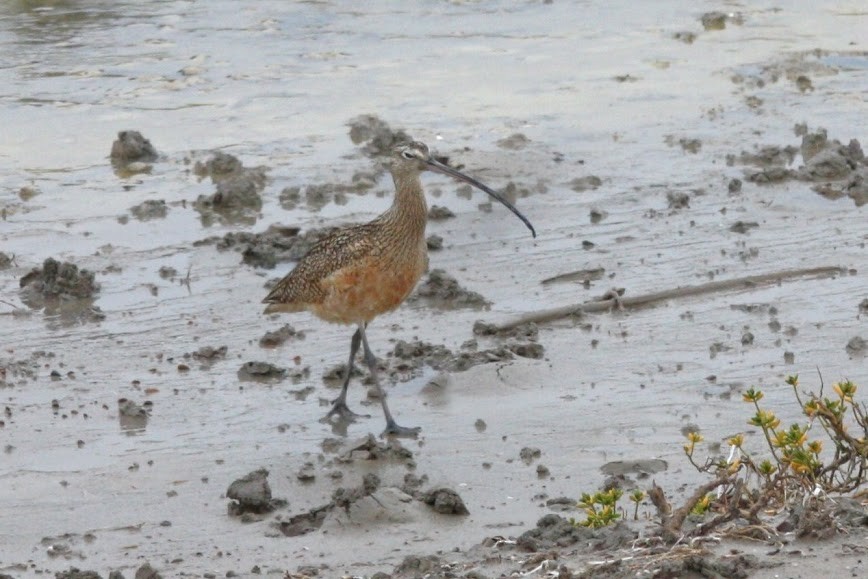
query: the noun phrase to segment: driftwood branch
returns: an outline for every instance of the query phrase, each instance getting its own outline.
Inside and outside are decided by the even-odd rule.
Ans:
[[[682,526],[685,520],[695,507],[708,493],[724,485],[731,485],[736,481],[735,477],[728,475],[723,475],[698,487],[682,506],[673,510],[671,506],[666,499],[662,489],[656,483],[652,483],[652,488],[649,492],[649,497],[656,508],[661,519],[661,536],[664,541],[670,544],[677,542],[683,535]],[[735,517],[736,511],[731,511],[713,525],[716,526]],[[734,500],[737,504],[740,499],[737,495]],[[712,526],[706,526],[706,530],[712,528]]]
[[[527,323],[545,323],[571,316],[608,311],[614,308],[633,308],[647,306],[673,299],[727,291],[751,289],[800,278],[823,278],[844,274],[847,270],[838,266],[822,267],[790,270],[718,281],[692,286],[670,289],[633,297],[629,296],[623,297],[613,295],[609,292],[601,299],[543,310],[521,316],[511,321],[496,326],[497,331],[505,331]]]

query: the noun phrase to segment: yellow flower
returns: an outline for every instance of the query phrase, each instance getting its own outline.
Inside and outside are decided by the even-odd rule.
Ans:
[[[833,389],[843,401],[852,402],[854,396],[856,391],[856,387],[853,383],[848,380],[843,382],[833,384]]]

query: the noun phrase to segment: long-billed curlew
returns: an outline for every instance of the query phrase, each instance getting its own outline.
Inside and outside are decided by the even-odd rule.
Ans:
[[[367,324],[379,315],[397,308],[409,295],[427,268],[428,260],[426,239],[427,207],[420,177],[422,170],[433,170],[466,182],[484,191],[503,204],[522,220],[535,237],[534,228],[526,217],[500,195],[476,180],[436,160],[423,142],[413,142],[395,148],[391,168],[396,193],[391,207],[371,222],[341,229],[318,242],[290,273],[280,280],[263,301],[268,304],[264,313],[309,311],[325,321],[358,326],[352,338],[347,373],[341,390],[326,418],[336,415],[347,421],[359,416],[347,407],[346,398],[355,357],[361,344],[386,420],[385,434],[414,435],[421,429],[398,426],[387,405],[386,396],[379,383],[375,357],[369,346],[365,331]]]

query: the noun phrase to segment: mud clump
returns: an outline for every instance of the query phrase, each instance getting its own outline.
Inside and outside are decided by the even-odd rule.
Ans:
[[[449,349],[444,346],[416,340],[409,342],[400,339],[395,345],[390,355],[396,359],[404,363],[421,360],[430,365],[435,367],[447,361],[453,354]],[[413,363],[403,367],[401,363],[396,363],[397,370],[405,370],[414,367]]]
[[[654,577],[720,577],[738,579],[746,578],[752,575],[751,570],[762,567],[755,555],[737,554],[729,556],[717,557],[707,553],[703,554],[686,555],[681,557],[673,557],[655,566]],[[646,573],[651,571],[643,569]],[[579,577],[588,576],[584,574]]]
[[[535,342],[534,338],[528,341],[509,341],[494,348],[480,350],[475,340],[471,340],[463,345],[460,351],[454,352],[444,346],[421,341],[398,341],[389,355],[394,359],[387,371],[392,379],[407,380],[420,375],[422,368],[427,366],[435,370],[449,372],[461,372],[480,364],[512,360],[516,356],[535,359],[543,358],[544,346]]]
[[[224,153],[216,153],[206,163],[197,162],[194,171],[203,178],[209,175],[217,190],[211,195],[200,195],[194,204],[195,209],[199,212],[204,225],[209,225],[216,220],[228,223],[242,223],[251,224],[256,221],[257,214],[262,205],[261,191],[265,188],[266,178],[266,168],[262,167],[247,168],[234,156]]]
[[[784,166],[793,162],[799,150],[796,146],[762,146],[753,153],[749,153],[744,151],[739,155],[727,155],[727,165],[739,164],[744,165],[750,165],[758,167],[766,167]]]
[[[700,21],[703,27],[706,31],[717,31],[726,29],[726,21],[730,18],[728,14],[716,11],[704,13],[700,18]]]
[[[263,204],[259,193],[264,187],[265,175],[257,170],[249,170],[229,178],[224,179],[218,182],[216,192],[209,197],[199,199],[198,204],[218,210],[226,211],[234,209],[249,208],[259,210]]]
[[[426,279],[418,286],[414,295],[409,298],[410,302],[424,299],[442,308],[460,308],[464,307],[475,308],[485,308],[490,306],[490,302],[484,298],[481,294],[462,288],[456,279],[441,269],[435,269],[430,271]]]
[[[414,579],[420,577],[431,577],[433,573],[441,571],[443,567],[443,562],[439,557],[432,555],[420,557],[421,556],[412,555],[407,557],[393,570],[392,579]]]
[[[422,501],[426,504],[433,508],[434,511],[441,514],[458,515],[468,515],[469,512],[460,496],[454,490],[447,488],[437,488],[428,491],[423,494]]]
[[[332,501],[335,507],[348,509],[350,505],[362,498],[370,495],[377,491],[382,483],[380,479],[375,473],[369,473],[364,475],[361,486],[350,488],[341,487],[335,490],[332,496]]]
[[[574,179],[569,184],[571,189],[576,192],[582,192],[599,188],[602,184],[602,180],[598,176],[593,175]]]
[[[845,348],[847,352],[851,357],[864,356],[868,351],[868,342],[860,336],[855,336],[849,340]]]
[[[821,128],[811,132],[805,125],[798,125],[795,133],[803,138],[800,147],[763,147],[753,154],[744,152],[739,156],[727,155],[727,163],[731,165],[736,163],[760,167],[745,174],[748,181],[760,184],[781,183],[792,179],[813,183],[813,190],[831,200],[846,196],[850,197],[858,207],[868,203],[868,163],[859,141],[853,138],[845,145],[834,139],[829,139],[825,130]],[[801,154],[804,164],[797,169],[789,168],[797,154]]]
[[[437,251],[442,249],[444,241],[442,237],[433,233],[426,238],[426,245],[429,251]]]
[[[199,363],[199,368],[203,370],[209,369],[217,362],[226,358],[228,351],[228,347],[225,345],[219,347],[209,346],[204,346],[193,352],[188,352],[183,355],[184,360],[194,360]]]
[[[133,130],[120,131],[117,138],[113,143],[111,149],[110,157],[113,163],[118,164],[125,164],[135,161],[147,162],[156,161],[158,157],[158,153],[150,141],[143,136],[140,132]]]
[[[523,149],[531,142],[528,137],[521,133],[515,133],[507,137],[499,140],[495,143],[499,148],[510,150],[519,150]]]
[[[304,337],[304,333],[296,330],[290,324],[286,324],[277,330],[267,332],[260,338],[259,343],[260,347],[267,348],[276,348],[291,338],[295,337],[302,338]]]
[[[294,537],[304,535],[317,530],[322,527],[326,517],[333,508],[333,504],[329,503],[306,512],[295,515],[286,520],[279,521],[274,525],[285,537]]]
[[[55,573],[55,579],[102,579],[101,575],[94,571],[82,571],[75,567],[72,567],[68,570]]]
[[[735,233],[745,234],[752,229],[759,227],[759,224],[756,222],[748,222],[739,220],[729,227],[729,230]]]
[[[262,468],[251,472],[231,483],[226,492],[226,497],[232,501],[228,506],[228,512],[230,516],[238,516],[249,513],[261,514],[270,512],[286,504],[284,500],[272,499],[272,492],[267,479],[269,473],[266,469]]]
[[[202,178],[209,177],[215,182],[234,174],[240,173],[244,168],[242,162],[233,155],[222,152],[216,152],[204,163],[200,160],[195,163],[193,171],[198,176]]]
[[[487,323],[481,320],[477,320],[473,326],[473,334],[480,336],[495,336],[517,338],[531,340],[536,340],[539,335],[539,329],[537,324],[533,322],[518,325],[502,331],[497,325]]]
[[[449,219],[455,217],[455,213],[446,207],[436,205],[432,205],[428,211],[428,219],[432,221],[437,221]]]
[[[130,208],[130,212],[138,221],[147,221],[155,219],[161,219],[166,217],[168,212],[168,208],[165,200],[146,200],[140,204]]]
[[[629,545],[638,537],[638,533],[622,523],[596,529],[580,526],[576,526],[557,514],[547,514],[539,520],[536,527],[523,533],[516,541],[517,547],[523,550],[534,552],[551,549],[555,547],[566,547],[580,542],[594,550],[615,549]]]
[[[101,575],[94,571],[82,571],[72,566],[69,570],[55,573],[55,579],[102,579]],[[134,579],[162,579],[162,575],[152,568],[149,563],[145,563],[135,572]],[[124,579],[124,575],[119,571],[111,571],[108,576],[108,579]],[[0,579],[7,578],[11,578],[11,576],[0,574]]]
[[[351,462],[355,460],[364,460],[368,461],[381,460],[413,461],[413,453],[397,440],[390,440],[386,442],[380,442],[373,435],[369,434],[365,437],[344,443],[337,442],[336,447],[339,453],[338,458],[339,462]]]
[[[838,521],[838,514],[833,506],[820,501],[811,501],[806,504],[796,504],[790,511],[787,518],[775,528],[780,532],[794,532],[797,538],[808,538],[822,540],[830,539],[839,532]]]
[[[153,406],[152,401],[147,401],[140,405],[132,400],[125,398],[118,399],[118,418],[121,429],[129,432],[142,431],[146,428]]]
[[[91,299],[99,292],[100,286],[96,281],[93,273],[85,269],[80,270],[75,264],[68,262],[61,263],[52,258],[46,258],[41,269],[35,268],[20,279],[20,286],[27,297],[33,298],[70,300],[77,299]]]
[[[0,270],[7,269],[12,266],[13,257],[11,257],[4,252],[0,252]]]
[[[535,460],[541,457],[541,449],[534,447],[525,447],[520,450],[520,458],[525,464],[529,465]]]
[[[98,307],[93,305],[95,297],[99,292],[100,286],[93,273],[85,269],[80,270],[76,265],[69,262],[61,263],[52,258],[46,258],[42,268],[35,268],[19,280],[20,295],[23,302],[32,309],[43,309],[49,315],[59,314],[62,323],[69,324],[101,321],[106,317]]]
[[[349,135],[352,142],[357,145],[362,145],[362,152],[369,157],[380,157],[390,155],[393,148],[399,144],[411,142],[413,139],[404,131],[400,129],[393,130],[388,124],[375,115],[366,114],[351,119],[349,123]]]
[[[272,383],[282,380],[287,376],[288,370],[284,368],[280,368],[268,362],[254,361],[248,361],[241,366],[237,373],[239,380],[246,381],[252,381]]]
[[[225,359],[228,351],[228,347],[224,345],[218,347],[208,346],[204,346],[193,352],[184,354],[184,358],[192,358],[202,362],[206,362],[210,363],[219,359]]]
[[[338,229],[337,227],[328,227],[320,229],[311,229],[300,235],[300,228],[273,225],[261,233],[237,232],[231,232],[221,237],[212,237],[196,242],[195,245],[214,244],[217,249],[221,251],[232,250],[241,252],[243,262],[251,266],[271,269],[281,262],[296,262],[306,255],[314,245]]]
[[[353,176],[351,184],[333,183],[325,183],[306,186],[303,190],[300,186],[292,186],[284,188],[279,195],[279,201],[282,207],[287,210],[295,209],[304,201],[309,209],[318,210],[333,202],[338,205],[345,205],[348,201],[347,194],[361,194],[374,187],[377,178],[377,174],[357,172]]]
[[[690,196],[686,192],[680,191],[670,191],[666,193],[668,208],[673,209],[678,209],[689,208],[690,204]]]

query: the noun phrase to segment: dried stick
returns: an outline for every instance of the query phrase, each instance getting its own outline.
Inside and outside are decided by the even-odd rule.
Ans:
[[[530,322],[545,323],[575,315],[608,311],[614,308],[641,307],[672,299],[688,297],[711,293],[753,288],[798,278],[822,278],[847,273],[844,268],[833,266],[790,270],[711,282],[694,286],[670,289],[633,297],[610,298],[548,309],[530,313],[496,326],[496,331],[505,331]]]
[[[665,497],[661,488],[654,483],[649,493],[649,497],[661,516],[661,534],[664,541],[670,544],[677,542],[682,535],[682,525],[695,506],[710,492],[723,485],[732,484],[735,480],[733,476],[724,475],[698,487],[682,506],[671,512],[671,507]]]

